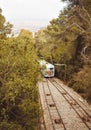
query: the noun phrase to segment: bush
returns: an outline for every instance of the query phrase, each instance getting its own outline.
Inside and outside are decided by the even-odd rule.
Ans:
[[[83,93],[85,91],[83,85],[79,82],[75,82],[77,83],[74,83],[72,87],[75,91],[79,93]]]
[[[85,98],[91,100],[91,68],[90,67],[85,65],[80,71],[73,76],[72,80],[70,80],[69,85],[71,87],[75,90],[80,93],[84,93],[85,94]]]
[[[38,73],[39,67],[37,61],[37,56],[34,49],[33,44],[31,39],[18,37],[19,38],[9,39],[8,39],[1,44],[0,45],[1,50],[0,51],[0,130],[12,130],[10,129],[17,130],[22,130],[28,127],[28,125],[31,129],[32,130],[36,127],[37,123],[37,118],[39,113],[38,96],[38,92],[36,84],[37,84],[38,78]]]

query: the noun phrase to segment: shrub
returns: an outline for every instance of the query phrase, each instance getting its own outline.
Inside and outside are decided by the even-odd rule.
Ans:
[[[80,93],[84,93],[85,94],[85,98],[91,100],[91,68],[89,66],[85,65],[79,72],[74,75],[72,79],[69,83],[69,86],[73,88],[75,90]]]
[[[84,88],[82,84],[79,82],[75,82],[72,87],[73,89],[79,93],[83,93],[84,92]]]
[[[1,49],[0,52],[0,130],[12,130],[10,129],[17,130],[25,130],[28,126],[31,127],[31,130],[35,130],[33,129],[37,126],[34,124],[37,124],[37,118],[39,113],[38,96],[38,92],[36,84],[37,84],[38,78],[38,73],[39,67],[37,61],[38,60],[31,39],[22,38],[18,37],[18,38],[11,39],[7,39],[3,44],[0,44]]]

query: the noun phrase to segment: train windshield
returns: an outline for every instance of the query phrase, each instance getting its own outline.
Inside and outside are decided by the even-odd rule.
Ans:
[[[50,68],[50,70],[53,70],[55,68]]]

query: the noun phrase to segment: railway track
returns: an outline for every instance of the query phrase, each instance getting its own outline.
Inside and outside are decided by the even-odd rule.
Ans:
[[[85,104],[80,104],[65,88],[61,82],[60,82],[55,78],[46,78],[48,79],[43,79],[43,81],[39,84],[40,88],[39,87],[40,95],[42,94],[41,98],[42,100],[42,102],[44,113],[45,129],[48,130],[91,130],[91,111],[87,108]]]
[[[47,109],[48,109],[51,122],[53,129],[54,130],[59,129],[66,130],[65,125],[58,110],[56,103],[54,99],[51,91],[50,86],[48,83],[48,80],[46,80],[46,83],[42,83],[43,85],[43,90],[45,98],[47,105]]]

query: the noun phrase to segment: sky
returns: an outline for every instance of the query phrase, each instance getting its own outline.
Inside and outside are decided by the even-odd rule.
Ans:
[[[64,4],[59,0],[0,0],[0,7],[3,11],[3,15],[5,16],[6,20],[13,24],[16,28],[22,27],[23,28],[29,28],[40,27],[38,26],[43,27],[49,24],[49,21],[53,19],[53,18],[57,18],[59,14],[60,10],[62,10],[65,5],[66,4]]]

